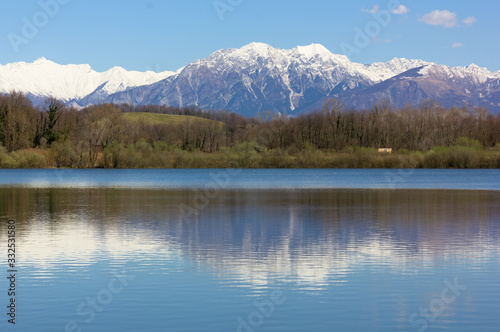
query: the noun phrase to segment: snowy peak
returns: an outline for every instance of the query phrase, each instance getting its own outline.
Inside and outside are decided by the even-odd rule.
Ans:
[[[246,45],[239,49],[240,52],[247,52],[255,54],[261,54],[265,56],[268,56],[270,51],[275,49],[273,47],[267,44],[254,42]]]
[[[419,72],[422,75],[426,77],[437,77],[441,79],[454,80],[465,80],[472,84],[483,84],[491,80],[500,78],[499,72],[491,72],[486,68],[480,67],[474,64],[464,67],[451,67],[444,65],[430,64],[423,67]]]
[[[14,90],[40,97],[54,96],[65,101],[73,101],[83,98],[102,86],[109,93],[115,93],[133,87],[155,83],[175,74],[171,72],[154,73],[152,72],[140,73],[142,72],[127,71],[120,67],[115,67],[105,72],[101,73],[92,70],[91,66],[86,64],[78,65],[71,64],[67,65],[60,65],[43,57],[36,60],[32,63],[21,62],[0,66],[0,92],[6,93],[10,91]]]
[[[112,69],[100,74],[101,81],[105,82],[105,86],[103,88],[106,92],[110,94],[125,90],[128,88],[152,84],[176,74],[173,72],[166,71],[166,72],[157,73],[150,71],[145,72],[127,71],[121,67],[113,67]]]
[[[45,57],[41,57],[34,61],[34,64],[42,64],[48,62],[48,61]]]
[[[332,53],[322,45],[320,44],[310,44],[312,45],[304,46],[297,46],[296,48],[292,49],[292,52],[298,54],[302,55],[308,58],[313,58],[317,56],[324,57],[328,57],[332,56]]]
[[[266,68],[270,70],[278,70],[284,75],[291,68],[303,72],[313,71],[318,75],[328,78],[332,75],[341,80],[344,76],[360,77],[364,80],[375,83],[390,78],[410,69],[429,64],[420,60],[394,59],[387,63],[376,63],[369,66],[351,62],[346,56],[332,53],[321,44],[313,44],[306,46],[298,46],[290,50],[286,49],[276,48],[264,43],[251,43],[238,49],[219,50],[206,59],[197,61],[193,64],[197,68],[204,66],[217,69],[220,73],[230,69],[237,70],[243,68]]]
[[[400,74],[410,69],[422,66],[425,62],[418,60],[394,59],[389,62],[366,65],[351,62],[346,56],[333,54],[321,44],[314,44],[287,49],[276,48],[264,43],[252,43],[237,49],[218,50],[207,58],[198,60],[186,66],[180,73],[147,87],[140,87],[110,96],[107,101],[116,103],[129,102],[140,104],[152,103],[176,106],[196,105],[205,108],[234,110],[246,115],[253,115],[260,111],[272,110],[282,113],[298,112],[310,108],[323,98],[361,87],[367,87]]]
[[[213,65],[216,64],[220,66],[224,66],[228,64],[242,64],[246,66],[257,64],[262,64],[263,59],[269,64],[280,65],[289,65],[295,62],[301,62],[305,64],[316,63],[321,63],[327,61],[332,61],[336,63],[347,64],[352,63],[343,55],[337,55],[333,54],[323,46],[319,44],[313,44],[306,46],[298,46],[290,50],[286,49],[276,48],[264,43],[251,43],[239,49],[234,49],[220,50],[214,53],[206,60]],[[198,60],[203,62],[205,60]]]
[[[432,64],[421,60],[410,60],[403,58],[395,58],[386,63],[382,63],[380,62],[371,64],[366,66],[367,69],[375,75],[378,76],[378,79],[373,81],[379,82],[386,80],[412,69],[429,65]]]

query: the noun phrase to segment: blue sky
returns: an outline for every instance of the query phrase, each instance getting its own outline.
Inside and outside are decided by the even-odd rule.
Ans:
[[[389,60],[395,57],[416,58],[453,66],[462,66],[474,63],[492,70],[500,70],[500,2],[496,0],[469,1],[447,0],[439,1],[423,0],[334,1],[328,0],[145,0],[33,0],[11,1],[2,0],[2,10],[0,14],[0,64],[22,61],[30,62],[42,56],[59,63],[89,63],[95,70],[103,71],[117,65],[129,70],[175,70],[197,59],[206,57],[220,48],[238,48],[254,41],[267,43],[275,47],[285,48],[320,43],[334,53],[345,53],[352,61],[364,63]],[[369,35],[369,40],[360,34]]]

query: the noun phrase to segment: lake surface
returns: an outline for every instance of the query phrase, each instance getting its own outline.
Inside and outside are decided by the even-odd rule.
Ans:
[[[77,188],[98,188],[107,187],[167,189],[181,188],[248,189],[320,189],[343,188],[356,189],[459,189],[500,190],[500,169],[452,169],[448,170],[436,169],[194,169],[153,169],[149,170],[131,169],[120,170],[98,169],[90,169],[86,170],[78,169],[15,169],[11,170],[0,170],[0,186],[19,186],[35,188],[54,187]]]
[[[17,267],[17,321],[12,330],[25,331],[428,331],[498,331],[500,320],[500,191],[499,171],[416,170],[412,172],[393,170],[392,182],[385,177],[387,170],[240,170],[128,170],[118,171],[0,170],[0,245],[7,248],[7,220],[16,219]],[[0,287],[0,307],[7,308],[6,252],[4,248]],[[4,312],[0,321],[0,331],[10,327]]]

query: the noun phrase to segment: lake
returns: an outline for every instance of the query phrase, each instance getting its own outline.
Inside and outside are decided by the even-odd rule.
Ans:
[[[1,331],[10,327],[6,316],[8,301],[7,244],[8,220],[16,220],[16,329],[20,331],[423,331],[497,331],[500,324],[500,172],[496,170],[0,170],[0,243],[4,248],[0,289],[0,304],[4,311],[0,324]]]
[[[223,189],[331,189],[335,188],[362,189],[459,189],[500,190],[500,169],[451,169],[447,170],[435,169],[195,169],[171,169],[167,170],[157,169],[144,170],[132,169],[119,170],[99,169],[11,169],[9,170],[0,170],[0,187],[17,186],[35,188],[53,187],[76,188],[101,188],[106,187],[127,188],[174,189],[202,189],[206,188]]]

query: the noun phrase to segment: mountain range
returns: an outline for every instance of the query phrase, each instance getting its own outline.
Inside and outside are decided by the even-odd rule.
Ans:
[[[340,97],[346,107],[357,109],[368,108],[377,101],[385,99],[398,108],[408,104],[417,105],[429,98],[446,106],[485,106],[495,113],[500,113],[500,71],[492,72],[473,64],[466,67],[451,67],[423,61],[396,58],[386,63],[361,64],[352,62],[343,55],[333,54],[321,45],[299,46],[289,50],[276,48],[262,43],[251,43],[239,49],[219,50],[208,57],[191,63],[175,72],[135,72],[116,67],[102,73],[96,72],[88,65],[60,65],[42,58],[32,63],[19,62],[0,66],[0,92],[19,91],[25,93],[36,103],[40,103],[48,96],[53,96],[71,105],[81,107],[102,102],[129,103],[138,105],[155,104],[174,106],[198,106],[205,109],[225,109],[249,116],[266,111],[294,114],[320,108],[324,98]]]

